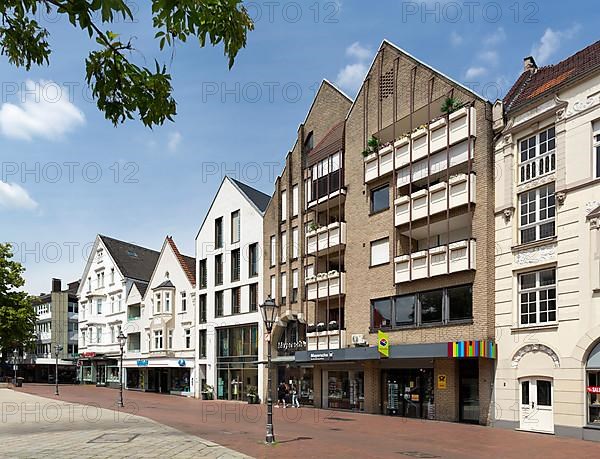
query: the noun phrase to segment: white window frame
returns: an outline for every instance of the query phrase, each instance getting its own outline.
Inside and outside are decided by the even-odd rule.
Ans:
[[[185,329],[184,330],[184,340],[185,348],[187,349],[191,349],[191,344],[192,340],[191,333],[191,329],[187,328]]]
[[[592,125],[593,131],[592,135],[593,149],[593,172],[592,176],[595,178],[600,178],[600,120],[595,120]]]
[[[533,135],[528,136],[521,139],[517,142],[518,156],[518,184],[526,183],[552,173],[556,170],[556,130],[555,125],[550,125],[541,130]],[[554,136],[552,139],[554,144],[554,148],[545,150],[545,152],[541,153],[541,147],[550,143],[546,135],[546,140],[542,141],[541,136],[546,133],[548,133],[554,128]],[[529,143],[526,150],[534,154],[529,158],[523,161],[521,156],[523,151],[522,146],[523,142]],[[540,173],[540,164],[551,164],[547,169],[544,165],[545,172]],[[532,139],[536,144],[531,145]],[[529,170],[529,177],[526,176]]]
[[[285,263],[287,260],[287,232],[282,230],[281,235],[281,248],[280,259],[281,263]]]
[[[153,336],[154,338],[154,348],[155,350],[159,350],[163,349],[163,334],[162,330],[154,330]]]
[[[167,291],[165,293],[165,300],[164,304],[165,308],[165,312],[167,313],[171,312],[171,292]]]
[[[275,234],[270,237],[270,266],[275,266],[276,262],[276,247],[277,243]]]
[[[517,276],[518,290],[518,312],[518,322],[520,327],[524,327],[537,326],[557,323],[558,319],[557,296],[557,291],[556,268],[552,267],[539,270],[521,273]],[[535,274],[535,287],[523,289],[521,286],[521,280],[523,276]],[[540,281],[541,273],[545,272],[554,270],[554,284],[542,285]],[[525,313],[523,311],[523,296],[528,295],[527,304],[530,305]],[[527,323],[523,322],[523,315],[528,315]],[[555,317],[552,321],[549,317],[553,312]],[[554,308],[550,308],[551,301],[554,301]],[[546,310],[542,312],[542,306],[545,306]],[[543,320],[542,314],[546,314],[545,320]],[[533,321],[530,319],[533,313]]]
[[[239,209],[231,213],[231,244],[237,243],[240,241],[241,233],[241,214]]]
[[[283,272],[280,277],[280,281],[281,283],[280,288],[281,298],[287,298],[287,273]]]
[[[110,307],[111,313],[113,313],[115,312],[115,299],[114,295],[110,297],[111,303],[111,309]]]
[[[173,329],[169,329],[167,332],[167,335],[168,349],[172,350],[173,348],[173,337],[174,331]]]
[[[286,190],[282,190],[284,191],[281,191],[281,221],[286,221],[287,219],[287,194]]]
[[[540,187],[520,193],[518,197],[519,213],[519,242],[522,244],[527,243],[531,243],[556,236],[556,215],[555,184],[553,182]],[[524,216],[523,198],[530,195],[534,193],[535,198],[533,202],[535,207],[533,210],[527,209],[527,215],[531,216],[535,219],[524,224],[522,220]],[[549,223],[554,223],[554,228],[553,235],[544,237],[540,237],[540,230],[542,226]],[[524,242],[522,232],[535,227],[535,239]],[[545,199],[547,204],[551,202],[554,204],[541,207],[542,199]],[[542,196],[542,190],[551,190],[546,195]],[[542,212],[546,212],[546,217],[542,218]],[[553,213],[553,217],[548,217],[548,213]]]
[[[101,298],[98,298],[96,301],[96,311],[97,315],[101,315],[102,313],[103,306],[102,302],[103,303]]]
[[[181,312],[187,312],[187,293],[184,291],[182,291],[181,294]]]
[[[299,212],[299,188],[297,184],[292,186],[292,216],[297,216]]]
[[[390,257],[389,252],[389,237],[385,237],[374,241],[371,241],[370,246],[370,267],[383,265],[389,262]]]
[[[275,275],[271,275],[270,280],[270,297],[273,299],[275,299],[276,295],[276,279]]]
[[[159,292],[158,291],[155,295],[155,314],[160,314],[161,312],[161,293]]]
[[[299,228],[295,226],[292,230],[292,258],[295,259],[299,257]]]

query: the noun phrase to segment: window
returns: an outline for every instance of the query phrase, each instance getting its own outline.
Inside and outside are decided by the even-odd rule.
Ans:
[[[294,303],[298,301],[298,294],[299,276],[298,269],[294,269],[292,272],[292,293],[291,302]]]
[[[161,312],[161,293],[156,293],[155,298],[155,314],[160,314]]]
[[[470,284],[410,294],[400,295],[390,298],[375,299],[371,303],[372,329],[411,327],[434,324],[444,324],[472,319],[472,286]]]
[[[191,329],[185,329],[184,332],[185,349],[190,349],[191,347]]]
[[[594,177],[600,178],[600,120],[598,120],[593,123],[593,149],[594,161],[595,173]]]
[[[287,288],[287,278],[286,273],[281,273],[281,281],[280,285],[281,293],[281,303],[282,305],[286,304]]]
[[[114,284],[115,275],[115,271],[114,268],[111,268],[110,273],[110,283],[111,285]]]
[[[241,211],[237,210],[231,213],[231,243],[236,243],[240,241],[240,212]]]
[[[519,275],[519,303],[520,325],[542,324],[556,321],[556,268],[548,269]]]
[[[224,312],[223,311],[223,291],[217,291],[219,292],[215,292],[215,317],[219,317],[223,316]]]
[[[252,243],[249,247],[249,277],[254,277],[258,276],[258,243]]]
[[[276,297],[276,280],[275,275],[272,275],[270,278],[270,297],[273,299],[277,298]]]
[[[207,332],[204,328],[204,330],[199,330],[199,341],[198,352],[199,358],[206,358],[206,350]]]
[[[115,328],[114,326],[110,326],[110,344],[115,343],[116,339],[115,341],[116,334],[115,333]]]
[[[389,238],[384,238],[379,240],[371,242],[371,249],[370,247],[371,257],[370,262],[371,266],[375,266],[387,263],[389,262]]]
[[[110,298],[110,309],[111,313],[114,313],[115,311],[115,298],[116,297],[112,296]]]
[[[523,183],[554,171],[556,166],[555,161],[555,148],[556,144],[555,137],[555,127],[553,126],[537,134],[528,138],[520,140],[519,145],[519,150],[520,154],[519,159],[519,178],[521,183]]]
[[[298,258],[299,254],[299,231],[298,227],[296,227],[292,229],[292,258],[294,259]]]
[[[338,152],[320,161],[316,164],[312,166],[311,175],[311,183],[307,192],[311,197],[311,199],[318,199],[339,190],[341,186],[341,153]]]
[[[100,315],[102,314],[102,299],[97,299],[96,302],[96,306],[97,314]]]
[[[207,296],[206,294],[202,294],[200,295],[199,296],[199,323],[206,323],[207,317]]]
[[[96,330],[96,342],[99,344],[103,343],[102,342],[102,329],[101,327],[97,327]]]
[[[276,235],[275,237],[274,235],[270,237],[270,267],[275,266],[276,262]]]
[[[280,243],[281,251],[281,260],[280,258],[281,263],[285,263],[287,259],[287,235],[285,231],[281,232],[281,245]]]
[[[306,153],[311,151],[314,147],[314,138],[313,131],[311,131],[306,137],[304,141],[304,152]]]
[[[163,334],[162,330],[155,330],[154,333],[154,349],[156,350],[163,349]]]
[[[165,292],[165,312],[170,312],[171,310],[171,293],[169,292]]]
[[[223,221],[222,217],[220,217],[215,220],[215,249],[219,249],[223,247]]]
[[[215,285],[222,285],[223,283],[223,263],[222,254],[220,254],[215,256]]]
[[[299,190],[298,185],[294,185],[292,189],[292,216],[297,216],[299,212]]]
[[[92,278],[90,277],[88,277],[88,289],[87,291],[88,293],[91,292],[92,288]]]
[[[200,288],[203,289],[207,288],[207,259],[203,259],[199,261],[199,278]]]
[[[168,349],[173,349],[173,334],[174,330],[173,329],[169,329],[168,332]]]
[[[520,231],[521,243],[526,243],[539,240],[550,237],[555,236],[555,208],[554,183],[542,187],[519,194],[520,218]]]
[[[232,282],[241,280],[240,279],[240,249],[236,249],[231,252],[231,280]]]
[[[119,313],[121,310],[122,312],[122,298],[121,294],[118,294],[117,297],[117,305]]]
[[[232,314],[239,314],[241,311],[241,289],[242,288],[238,287],[237,288],[233,288],[231,291],[231,306]]]
[[[258,309],[258,285],[259,284],[255,283],[249,285],[249,311],[252,312],[256,312]]]
[[[181,292],[181,310],[182,312],[186,312],[187,310],[187,296],[186,292]]]
[[[385,184],[387,185],[371,190],[370,196],[371,198],[370,206],[370,210],[371,214],[373,214],[385,210],[389,209],[389,185]]]
[[[287,194],[285,190],[281,192],[281,221],[285,221],[287,218]]]

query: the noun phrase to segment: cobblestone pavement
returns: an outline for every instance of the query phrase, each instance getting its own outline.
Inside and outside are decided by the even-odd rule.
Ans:
[[[238,402],[208,401],[169,395],[131,391],[125,391],[125,412],[143,416],[174,428],[257,458],[285,459],[290,458],[391,458],[496,459],[599,459],[600,444],[593,442],[482,426],[401,418],[357,413],[309,408],[274,409],[274,427],[277,444],[269,447],[264,444],[266,413],[265,405],[250,405]],[[61,386],[61,400],[115,410],[118,390],[79,384],[79,386]],[[177,441],[167,437],[159,441],[147,434],[140,438],[145,453],[154,453],[150,444],[165,448],[177,446]],[[46,385],[27,384],[18,390],[53,399],[54,387]],[[109,413],[108,428],[112,429],[113,414]],[[109,453],[101,444],[99,450],[108,457]],[[0,451],[4,441],[0,434]]]
[[[0,389],[0,400],[2,421],[0,425],[0,458],[59,458],[63,459],[88,457],[92,458],[193,458],[197,457],[216,458],[244,458],[248,457],[212,442],[141,417],[88,405],[74,404],[59,400],[53,400],[7,389]]]

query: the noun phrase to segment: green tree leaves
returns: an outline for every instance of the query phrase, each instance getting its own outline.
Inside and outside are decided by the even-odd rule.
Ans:
[[[91,52],[85,61],[86,69],[86,79],[99,108],[114,125],[137,117],[148,127],[162,124],[176,115],[177,107],[172,95],[171,76],[157,61],[152,68],[137,65],[129,59],[134,48],[130,42],[121,41],[121,35],[115,32],[102,30],[102,24],[114,23],[117,18],[133,20],[134,16],[125,0],[5,0],[0,3],[0,54],[6,56],[11,64],[29,70],[31,66],[48,64],[51,50],[48,31],[38,23],[35,17],[39,8],[45,8],[49,13],[52,9],[59,15],[64,15],[72,25],[86,32],[101,48]],[[231,69],[239,51],[246,46],[247,33],[255,28],[241,0],[152,0],[153,25],[160,50],[167,46],[172,47],[177,41],[186,42],[189,37],[197,37],[200,46],[222,44]]]

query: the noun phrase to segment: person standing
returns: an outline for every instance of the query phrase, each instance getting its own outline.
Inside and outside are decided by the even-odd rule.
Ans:
[[[277,403],[274,407],[279,407],[280,400],[283,404],[283,408],[286,408],[286,387],[285,383],[281,382],[278,387],[277,398]]]
[[[299,408],[300,408],[299,397],[298,391],[298,387],[297,383],[293,382],[291,386],[292,407]]]

